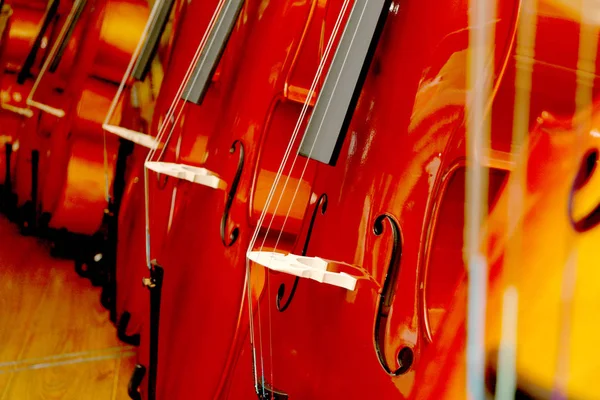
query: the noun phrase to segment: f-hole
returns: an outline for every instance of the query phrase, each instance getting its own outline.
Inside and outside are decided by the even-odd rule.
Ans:
[[[307,252],[315,222],[318,213],[320,209],[323,216],[326,212],[328,199],[326,194],[324,192],[319,198],[313,212],[307,234],[306,240],[301,255],[305,256]],[[285,295],[286,288],[284,282],[279,286],[276,301],[276,307],[279,312],[284,312],[289,307],[297,289],[300,278],[296,277],[287,300],[282,304],[282,300]]]
[[[587,153],[583,158],[579,169],[572,186],[569,196],[569,208],[568,212],[571,223],[575,231],[582,233],[592,229],[600,223],[600,203],[594,209],[582,218],[575,220],[574,215],[574,198],[577,192],[585,186],[590,180],[595,171],[596,173],[599,154],[597,149],[594,149],[587,152]]]
[[[227,224],[231,207],[237,191],[243,170],[245,154],[243,143],[237,139],[232,145],[230,149],[230,154],[234,154],[237,148],[239,147],[239,155],[238,164],[235,176],[232,182],[230,190],[228,193],[226,204],[221,221],[220,232],[222,242],[225,247],[231,247],[236,241],[239,235],[239,227],[234,227],[231,231],[227,238],[226,236]]]
[[[373,233],[377,236],[381,236],[385,229],[383,223],[387,221],[392,231],[392,250],[389,263],[387,267],[382,289],[379,298],[374,330],[374,341],[376,353],[381,366],[390,376],[397,376],[406,373],[411,366],[414,358],[412,350],[406,346],[399,351],[397,358],[398,368],[391,368],[385,358],[383,347],[384,347],[385,331],[382,327],[385,327],[389,314],[395,292],[399,272],[402,247],[400,229],[396,220],[390,214],[382,214],[376,218],[373,227]]]

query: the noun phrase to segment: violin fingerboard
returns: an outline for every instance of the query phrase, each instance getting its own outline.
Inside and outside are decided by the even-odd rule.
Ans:
[[[184,100],[197,104],[201,104],[205,93],[218,64],[229,39],[245,0],[229,0],[220,11],[217,19],[210,32],[206,43],[201,51],[200,56],[190,80],[189,80],[182,96]]]
[[[134,67],[133,76],[136,80],[140,81],[144,80],[150,68],[151,63],[157,51],[160,40],[163,34],[174,4],[174,0],[164,0],[154,5],[160,9],[158,9],[154,19],[148,32],[146,38],[139,56]]]
[[[382,30],[389,10],[389,0],[357,0],[354,5],[335,54],[329,71],[314,109],[299,151],[301,155],[326,164],[335,165],[345,134],[351,119]]]

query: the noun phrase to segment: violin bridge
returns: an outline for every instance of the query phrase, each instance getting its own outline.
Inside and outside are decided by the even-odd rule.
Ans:
[[[5,103],[2,103],[0,106],[1,108],[16,114],[29,118],[33,117],[33,112],[32,110],[28,108],[20,107]]]
[[[225,190],[227,186],[226,182],[220,178],[213,172],[204,168],[191,166],[190,165],[165,162],[157,162],[147,161],[145,163],[145,167],[157,173],[162,174],[211,188],[221,190]]]
[[[56,108],[46,104],[33,100],[32,101],[33,90],[26,101],[27,105],[31,106],[58,118],[63,118],[66,114],[64,110]]]
[[[281,253],[262,251],[254,251],[248,253],[247,257],[252,261],[274,271],[285,273],[302,278],[309,279],[322,283],[343,288],[351,291],[355,290],[357,279],[349,274],[339,271],[341,266],[341,268],[350,266],[348,264],[327,260],[317,257],[308,257],[291,254],[285,255]]]
[[[146,148],[153,150],[157,149],[162,147],[156,140],[155,138],[149,135],[122,127],[108,124],[103,124],[103,129],[108,132]]]

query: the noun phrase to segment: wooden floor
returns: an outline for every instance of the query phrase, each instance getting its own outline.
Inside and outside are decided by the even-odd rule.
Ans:
[[[100,289],[92,287],[88,280],[79,277],[74,271],[72,261],[54,259],[49,256],[49,245],[38,239],[21,236],[15,227],[0,215],[0,400],[66,399],[127,399],[127,383],[135,362],[135,348],[121,343],[116,337],[115,329],[109,320],[108,312],[99,303]]]

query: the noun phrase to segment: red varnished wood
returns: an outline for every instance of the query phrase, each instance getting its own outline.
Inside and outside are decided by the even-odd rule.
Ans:
[[[19,133],[28,122],[23,113],[27,113],[26,99],[32,86],[32,81],[27,81],[23,84],[17,84],[17,74],[21,69],[40,31],[46,9],[41,2],[24,4],[12,2],[4,7],[8,16],[8,21],[0,49],[1,86],[0,93],[0,119],[2,123],[2,129],[0,143],[2,150],[0,157],[0,169],[3,173],[0,180],[4,184],[6,163],[4,144],[13,144],[13,156],[11,160],[11,180],[15,180],[16,155],[19,148],[18,141]],[[51,26],[45,36],[46,40],[50,39]],[[41,59],[44,51],[38,53],[38,59]]]
[[[395,12],[390,13],[336,167],[319,165],[312,188],[316,196],[327,194],[327,211],[315,219],[308,255],[355,265],[358,282],[354,292],[302,279],[290,306],[284,313],[276,311],[275,300],[280,284],[284,283],[288,294],[295,278],[281,274],[261,271],[263,267],[252,265],[253,275],[264,277],[265,283],[255,282],[254,287],[264,288],[257,295],[254,315],[255,337],[261,371],[270,384],[296,398],[400,398],[408,396],[413,385],[415,372],[420,366],[420,352],[424,344],[419,297],[421,263],[424,239],[428,236],[429,210],[438,200],[441,188],[464,158],[464,111],[466,99],[465,71],[468,41],[468,2],[405,3]],[[396,221],[400,229],[401,253],[396,281],[392,282],[395,294],[387,318],[383,318],[382,339],[374,337],[377,306],[390,260],[393,240],[391,226],[385,221],[381,236],[374,235],[374,223],[384,213]],[[504,2],[498,11],[499,18],[496,26],[496,65],[489,68],[500,77],[512,40],[518,2]],[[406,373],[395,377],[388,374],[380,364],[374,347],[376,340],[380,340],[383,356],[392,370],[399,367],[396,360],[401,349],[408,348],[414,353],[414,361]],[[303,234],[293,250],[298,255],[302,249],[312,213],[305,215]]]
[[[323,51],[319,38],[329,32],[339,12],[341,2],[263,3],[248,0],[244,6],[234,36],[240,30],[245,34],[228,45],[219,76],[208,92],[203,105],[193,112],[188,112],[181,145],[181,160],[201,165],[218,174],[231,186],[239,158],[239,147],[230,152],[233,142],[239,140],[244,144],[245,156],[242,175],[226,229],[225,241],[234,226],[239,226],[239,235],[233,246],[225,247],[218,233],[227,193],[181,182],[178,186],[174,217],[162,251],[158,251],[158,261],[165,269],[161,314],[159,365],[174,365],[173,369],[159,369],[158,396],[211,398],[225,396],[234,378],[245,381],[243,392],[231,396],[245,398],[253,397],[251,364],[244,363],[244,374],[232,376],[238,353],[246,344],[247,319],[244,315],[245,253],[261,208],[275,173],[280,158],[296,123],[307,91],[305,85],[312,80]],[[305,178],[308,193],[301,195],[304,203],[297,206],[293,223],[286,227],[285,236],[295,235],[300,227],[299,221],[310,198],[309,178]],[[243,50],[234,63],[226,54],[239,46]],[[187,347],[172,346],[177,342],[189,343]],[[207,301],[220,307],[202,307]],[[293,86],[297,88],[292,95],[288,89]],[[215,104],[220,106],[215,120]],[[204,362],[211,365],[210,369],[203,369]],[[194,319],[181,318],[193,313]],[[298,54],[311,54],[306,59]]]
[[[148,289],[139,284],[148,273],[146,258],[144,198],[144,162],[149,150],[135,145],[133,151],[127,162],[126,185],[119,213],[117,261],[117,314],[122,315],[126,310],[131,316],[126,334],[130,335],[142,332],[138,363],[148,366],[148,318],[149,314],[148,299]],[[179,4],[176,8],[169,47],[165,49],[159,47],[159,60],[164,68],[164,78],[158,96],[155,100],[152,120],[150,126],[139,125],[138,129],[154,136],[158,134],[160,125],[164,120],[179,89],[202,37],[205,33],[218,2],[193,2],[188,5]],[[152,192],[151,202],[156,212],[152,213],[152,237],[156,247],[160,244],[168,226],[170,201],[173,182],[167,179],[167,186]],[[160,182],[153,175],[149,185],[155,189]],[[176,156],[169,146],[167,159],[174,160]],[[146,385],[142,384],[142,392]],[[131,129],[135,127],[124,125]]]
[[[63,100],[66,116],[52,133],[51,151],[47,163],[49,168],[43,179],[41,196],[43,212],[50,214],[49,227],[59,229],[64,228],[78,234],[92,235],[98,230],[106,208],[106,171],[108,171],[109,190],[112,182],[117,141],[116,137],[108,136],[107,157],[105,165],[102,123],[117,89],[116,83],[122,76],[143,29],[147,15],[147,7],[140,1],[112,1],[98,3],[99,13],[89,21],[95,24],[88,28],[76,64],[76,70],[66,89],[67,97]],[[109,82],[87,78],[92,76]],[[117,33],[126,25],[126,32]],[[114,118],[120,119],[119,109]]]
[[[521,155],[515,168],[528,168],[523,215],[518,217],[523,222],[520,240],[524,250],[518,266],[509,266],[523,272],[514,283],[519,292],[517,376],[520,388],[536,396],[549,397],[556,381],[552,381],[558,364],[556,350],[560,347],[556,336],[560,330],[558,321],[559,299],[557,292],[566,263],[563,257],[567,243],[574,243],[575,250],[592,237],[594,231],[580,235],[575,243],[566,238],[576,234],[568,224],[566,209],[569,188],[585,153],[597,147],[593,135],[573,129],[574,123],[570,117],[575,111],[578,60],[577,47],[580,27],[577,14],[564,3],[542,0],[537,2],[537,32],[531,94],[529,153]],[[436,322],[438,329],[424,355],[426,366],[417,376],[413,399],[457,398],[466,396],[466,317],[467,279],[462,261],[457,260],[450,279],[445,281],[443,294],[432,293],[427,296],[437,296],[439,307],[451,311]],[[488,223],[489,235],[482,239],[482,247],[487,250],[490,276],[486,328],[487,369],[494,372],[499,339],[504,287],[501,277],[505,266],[504,257],[511,249],[511,237],[516,233],[507,227],[509,189],[504,187],[499,194],[499,200],[491,212]],[[510,65],[492,109],[493,131],[512,130],[515,77],[514,65]],[[568,394],[577,398],[593,398],[592,392],[584,390],[581,378],[597,367],[594,363],[582,362],[580,357],[576,364],[569,362]],[[563,361],[581,356],[581,349],[572,345],[564,350],[567,355]],[[429,281],[440,281],[446,276],[439,267],[430,271]],[[600,86],[595,77],[588,89],[596,99]],[[579,268],[589,274],[588,259],[585,255]],[[593,202],[594,194],[588,186],[587,203]],[[544,251],[535,254],[536,245],[544,247]],[[548,248],[540,242],[558,244]],[[580,337],[570,343],[585,343]],[[583,323],[574,319],[576,325],[581,327]],[[550,115],[562,116],[560,121]]]

